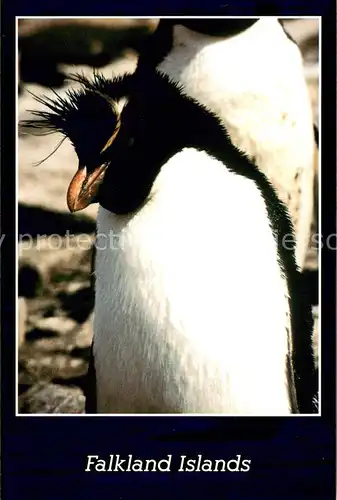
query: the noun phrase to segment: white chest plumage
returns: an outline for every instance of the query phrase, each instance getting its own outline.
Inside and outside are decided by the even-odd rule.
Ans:
[[[152,188],[150,200],[133,216],[117,216],[100,207],[98,215],[96,265],[96,294],[93,349],[96,369],[98,413],[218,413],[256,415],[281,415],[290,413],[290,406],[286,366],[289,320],[286,282],[278,264],[276,245],[270,227],[263,198],[253,182],[229,171],[221,162],[193,149],[184,149],[163,166]]]
[[[304,77],[302,60],[298,47],[287,38],[276,18],[263,18],[241,34],[226,38],[210,36],[196,33],[182,26],[175,26],[173,48],[160,65],[158,69],[183,86],[183,91],[213,111],[222,121],[230,135],[234,144],[248,154],[273,183],[280,197],[288,207],[294,223],[297,239],[296,255],[299,266],[303,265],[309,240],[313,210],[314,140],[310,100]]]

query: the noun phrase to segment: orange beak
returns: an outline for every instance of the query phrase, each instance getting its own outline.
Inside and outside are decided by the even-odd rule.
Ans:
[[[80,167],[74,176],[68,188],[67,195],[67,203],[68,207],[71,212],[76,212],[85,208],[92,203],[98,192],[99,187],[103,180],[105,172],[109,163],[105,163],[98,167],[92,172],[89,175],[86,167]]]

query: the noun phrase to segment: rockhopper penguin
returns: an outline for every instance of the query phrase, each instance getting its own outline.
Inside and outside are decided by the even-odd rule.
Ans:
[[[312,401],[315,390],[313,361],[310,345],[312,322],[311,310],[305,299],[293,250],[282,245],[282,236],[292,233],[292,225],[285,207],[266,178],[245,155],[234,146],[218,118],[199,102],[186,95],[185,90],[151,66],[145,66],[137,74],[112,81],[96,75],[91,82],[82,76],[73,77],[82,84],[82,90],[69,91],[66,98],[38,99],[50,109],[36,112],[37,118],[31,125],[60,131],[73,143],[79,162],[78,170],[70,184],[67,196],[69,210],[76,211],[98,201],[95,276],[95,312],[91,373],[93,393],[87,395],[87,413],[200,413],[246,415],[282,415],[313,412]]]

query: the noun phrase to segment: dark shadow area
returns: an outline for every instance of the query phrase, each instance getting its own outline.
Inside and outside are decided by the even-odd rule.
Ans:
[[[318,32],[316,35],[316,33],[302,41],[301,46],[302,53],[303,53],[309,60],[309,55],[313,54],[310,58],[314,61],[315,61],[319,58],[316,56],[316,52],[318,52],[318,46],[319,42],[318,37]]]
[[[42,287],[42,278],[38,270],[34,267],[28,264],[25,264],[20,266],[18,278],[18,296],[21,297],[31,298],[36,297],[39,293]]]
[[[28,341],[34,341],[39,340],[43,338],[54,338],[58,337],[58,334],[53,330],[42,329],[38,328],[35,328],[30,331],[26,333],[26,335],[25,339]]]
[[[57,20],[52,19],[48,20],[23,20],[19,21],[18,44],[20,57],[19,64],[19,73],[21,82],[37,83],[49,87],[59,87],[63,85],[65,77],[60,68],[60,64],[73,65],[86,65],[96,68],[102,67],[124,55],[126,50],[136,51],[140,40],[150,34],[153,28],[153,24],[145,19],[127,23],[115,19],[97,20],[87,19],[78,20],[64,19]]]
[[[314,135],[317,148],[319,147],[319,130],[317,125],[315,123],[314,126]]]
[[[79,323],[84,323],[88,318],[93,309],[94,305],[94,289],[90,286],[89,286],[71,294],[62,292],[58,294],[57,298],[61,301],[62,308],[67,314],[67,316],[73,319]]]
[[[84,360],[89,362],[91,353],[91,347],[75,347],[70,353],[70,354],[72,357],[84,359]]]
[[[27,234],[34,238],[40,235],[51,235],[56,234],[62,236],[69,234],[89,234],[95,232],[96,223],[88,217],[81,215],[74,217],[74,215],[65,213],[59,213],[39,207],[33,207],[19,203],[18,210],[18,235],[23,235]]]
[[[47,53],[42,53],[40,57],[37,60],[35,54],[31,54],[28,48],[27,53],[23,49],[21,53],[20,72],[20,80],[27,83],[37,83],[43,86],[57,88],[62,87],[67,76],[59,70],[59,64],[80,65],[88,65],[95,68],[99,68],[104,66],[121,56],[123,52],[118,52],[114,55],[106,53],[73,58],[68,59],[64,57],[65,60],[60,60],[56,57],[51,56]],[[75,67],[73,71],[77,71]]]
[[[319,272],[320,271],[316,270],[305,269],[304,271],[303,269],[304,284],[304,288],[306,291],[311,305],[316,305],[318,304],[319,296]]]

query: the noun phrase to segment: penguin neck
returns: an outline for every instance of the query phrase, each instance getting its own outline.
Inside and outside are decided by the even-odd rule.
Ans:
[[[144,66],[142,70],[138,70],[134,83],[134,88],[132,92],[133,106],[130,110],[131,118],[134,112],[141,124],[136,133],[142,138],[138,142],[138,146],[133,149],[132,157],[143,160],[144,170],[152,163],[157,174],[161,165],[184,148],[192,148],[205,152],[225,164],[227,168],[239,175],[249,178],[255,182],[262,190],[273,191],[264,174],[259,171],[255,164],[250,161],[246,155],[233,144],[227,131],[221,123],[219,118],[196,100],[186,95],[183,87],[171,81],[170,78],[157,71]]]
[[[226,157],[233,156],[240,159],[240,154],[234,148],[224,134],[221,126],[216,117],[210,113],[194,101],[181,94],[181,90],[164,76],[159,74],[152,68],[144,66],[135,76],[128,103],[123,111],[122,120],[126,128],[125,132],[127,139],[132,141],[132,145],[123,149],[123,153],[118,156],[118,165],[114,160],[114,167],[107,170],[99,195],[99,202],[105,209],[118,214],[129,213],[138,209],[146,200],[151,190],[153,184],[163,165],[173,156],[185,148],[191,148],[208,152],[213,158],[221,155],[224,149]]]
[[[139,71],[134,82],[134,103],[131,113],[137,113],[142,123],[142,143],[148,147],[143,149],[148,153],[147,148],[155,154],[162,155],[164,159],[181,150],[182,147],[194,147],[198,149],[224,148],[224,142],[228,144],[229,148],[233,149],[230,141],[224,133],[222,126],[216,116],[210,112],[196,101],[183,94],[183,89],[178,85],[172,82],[164,75],[148,67],[143,71]],[[154,143],[158,147],[153,147]]]
[[[100,204],[106,209],[119,214],[135,211],[144,203],[161,168],[170,158],[185,148],[191,148],[204,152],[223,163],[230,170],[255,182],[266,195],[274,199],[275,195],[265,177],[248,158],[233,145],[217,117],[196,101],[184,95],[178,86],[152,68],[143,66],[136,74],[130,94],[130,100],[124,112],[124,120],[131,126],[127,132],[134,140],[134,144],[120,155],[117,166],[107,171],[103,185],[100,190]]]
[[[170,158],[185,148],[194,148],[216,158],[238,173],[250,177],[255,175],[255,167],[232,144],[217,118],[205,108],[192,99],[183,95],[181,89],[155,70],[144,66],[135,76],[128,103],[122,114],[122,120],[126,125],[125,133],[128,140],[132,140],[133,144],[123,149],[123,154],[119,155],[118,166],[114,160],[114,168],[108,169],[100,192],[100,203],[106,209],[120,214],[133,211],[140,207],[149,194],[153,183],[161,168]]]

